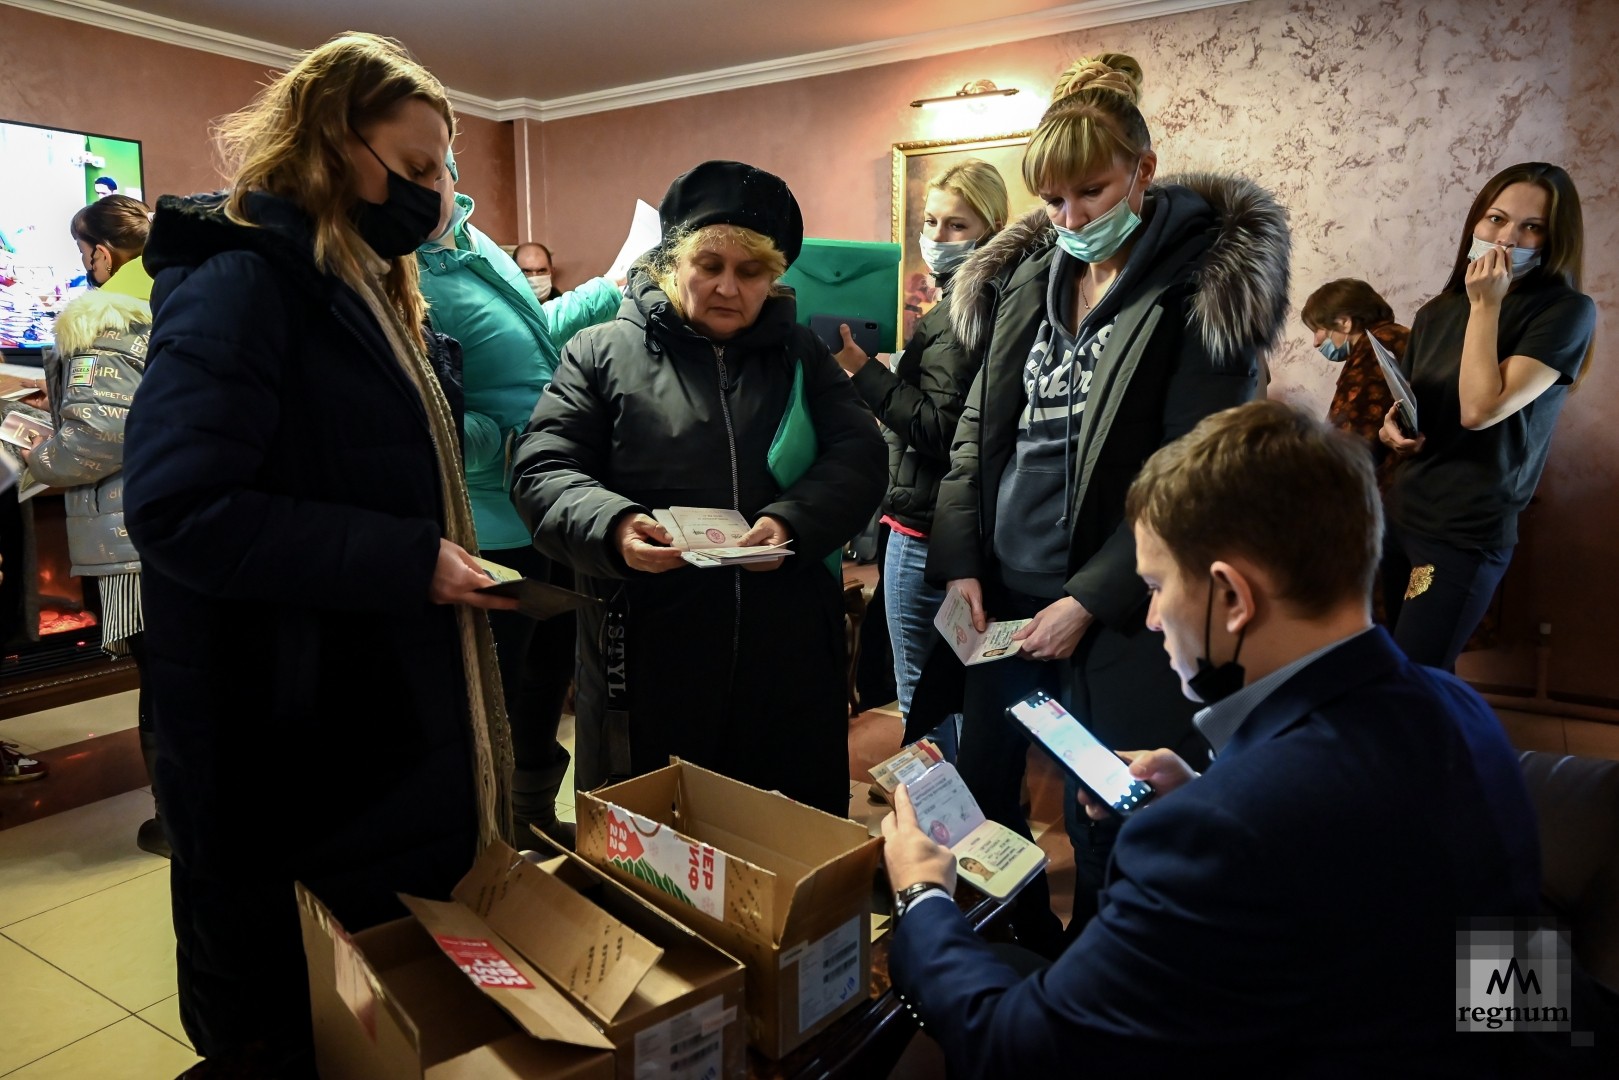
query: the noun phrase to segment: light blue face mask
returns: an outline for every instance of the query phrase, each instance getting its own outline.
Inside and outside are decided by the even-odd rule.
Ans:
[[[1105,261],[1114,255],[1140,224],[1142,220],[1129,206],[1129,198],[1133,191],[1135,175],[1133,175],[1125,197],[1116,205],[1078,230],[1072,230],[1053,223],[1057,236],[1057,244],[1072,257],[1088,264]],[[1139,160],[1134,168],[1139,173]]]
[[[932,240],[925,235],[919,235],[918,241],[923,261],[935,276],[951,273],[967,260],[978,243],[977,239],[954,242],[939,242]]]
[[[1539,265],[1542,253],[1541,249],[1516,246],[1510,250],[1512,280],[1516,281]],[[1469,263],[1477,259],[1498,245],[1484,241],[1475,235],[1468,256]]]
[[[1330,362],[1341,362],[1349,356],[1350,348],[1347,339],[1341,343],[1334,343],[1329,336],[1318,347],[1320,353]]]

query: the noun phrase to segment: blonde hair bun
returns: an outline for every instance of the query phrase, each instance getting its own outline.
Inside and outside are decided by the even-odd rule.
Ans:
[[[1077,60],[1058,78],[1052,93],[1053,102],[1084,90],[1110,90],[1123,96],[1133,105],[1139,106],[1143,79],[1142,67],[1135,58],[1123,53],[1104,53],[1093,57],[1084,57]]]

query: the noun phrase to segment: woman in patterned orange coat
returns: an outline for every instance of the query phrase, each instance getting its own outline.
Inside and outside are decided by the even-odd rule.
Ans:
[[[1381,373],[1369,336],[1374,336],[1399,361],[1403,361],[1410,329],[1395,322],[1389,304],[1365,281],[1344,277],[1321,286],[1306,299],[1301,314],[1304,324],[1315,333],[1315,345],[1327,360],[1344,364],[1327,413],[1328,423],[1365,441],[1376,460],[1379,491],[1386,493],[1395,459],[1377,436],[1394,397]]]

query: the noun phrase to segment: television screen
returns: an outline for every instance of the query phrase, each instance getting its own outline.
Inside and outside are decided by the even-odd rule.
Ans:
[[[93,200],[115,192],[144,201],[140,142],[0,120],[0,252],[0,349],[39,353],[52,344],[54,319],[61,307],[86,287],[81,255],[68,229],[74,213]]]

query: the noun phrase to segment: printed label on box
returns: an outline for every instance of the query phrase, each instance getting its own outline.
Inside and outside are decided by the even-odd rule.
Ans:
[[[610,863],[683,902],[717,919],[724,919],[725,855],[709,845],[689,843],[671,829],[609,803],[607,819],[607,856]]]
[[[637,1034],[635,1038],[634,1076],[638,1079],[669,1078],[673,1080],[694,1080],[722,1075],[724,1071],[724,1029],[737,1017],[736,1007],[724,1009],[722,997],[715,997],[687,1011]]]
[[[799,1032],[806,1031],[862,991],[866,974],[858,970],[863,916],[857,916],[818,940],[808,943],[799,962]]]
[[[515,989],[533,989],[533,984],[520,972],[487,940],[438,935],[436,940],[445,953],[479,986]]]

